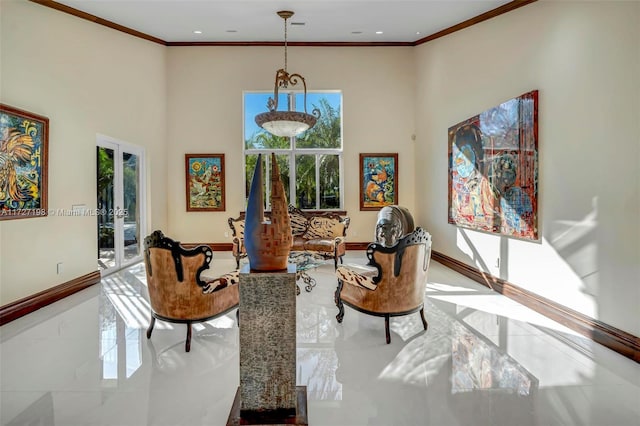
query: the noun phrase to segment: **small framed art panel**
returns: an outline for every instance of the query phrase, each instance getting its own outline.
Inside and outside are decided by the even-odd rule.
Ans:
[[[47,196],[48,190],[48,143],[49,119],[45,117],[0,103],[0,220],[5,220],[48,216]]]
[[[398,204],[398,153],[362,153],[359,160],[360,182],[360,210],[365,211],[369,210],[376,211],[385,206],[389,205]]]
[[[225,169],[224,154],[185,154],[186,207],[186,211],[225,211]]]

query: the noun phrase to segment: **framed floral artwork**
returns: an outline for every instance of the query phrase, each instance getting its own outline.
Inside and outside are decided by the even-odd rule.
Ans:
[[[49,119],[45,117],[0,103],[0,220],[5,220],[48,216],[47,198],[48,182],[48,143]]]
[[[359,168],[360,172],[360,210],[365,211],[369,210],[373,211],[377,211],[384,206],[398,204],[398,180],[397,176],[398,164],[398,153],[384,153],[380,154],[368,153],[360,154]]]
[[[185,154],[186,205],[186,211],[225,211],[225,169],[224,154]]]

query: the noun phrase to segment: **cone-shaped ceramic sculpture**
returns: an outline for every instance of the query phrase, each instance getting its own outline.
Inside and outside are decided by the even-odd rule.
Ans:
[[[271,211],[270,220],[264,220],[264,201],[262,163],[262,155],[259,153],[250,189],[245,219],[245,244],[251,270],[256,271],[274,271],[287,269],[288,257],[293,241],[285,191],[281,180],[279,168],[276,161],[275,154],[271,154]]]

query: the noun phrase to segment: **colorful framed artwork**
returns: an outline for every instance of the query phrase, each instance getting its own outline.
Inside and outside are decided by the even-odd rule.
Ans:
[[[186,190],[186,211],[225,211],[225,171],[224,154],[185,154]]]
[[[531,91],[492,108],[453,126],[448,129],[448,160],[449,164],[448,189],[448,222],[461,227],[529,240],[538,240],[538,91]]]
[[[0,104],[0,220],[5,220],[48,216],[47,197],[48,185],[48,142],[49,122],[48,118],[9,106],[4,104]]]
[[[360,210],[365,211],[369,210],[373,211],[377,211],[384,206],[398,204],[398,179],[397,175],[398,167],[398,153],[385,153],[379,154],[365,153],[360,155],[359,169],[360,171]]]

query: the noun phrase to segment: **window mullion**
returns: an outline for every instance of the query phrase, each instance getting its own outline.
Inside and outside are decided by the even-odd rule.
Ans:
[[[295,161],[297,149],[297,138],[294,136],[290,138],[290,146],[291,150],[290,159],[290,189],[289,200],[290,204],[294,206],[296,205],[297,189],[296,181],[295,177],[297,176],[296,161]],[[295,96],[293,92],[288,92],[288,111],[295,111]]]
[[[291,152],[291,149],[273,148],[261,148],[259,149],[251,149],[245,150],[244,154],[247,155],[252,154],[257,155],[261,153],[264,154],[268,154],[275,153],[276,155],[281,154],[287,154]]]
[[[295,169],[295,151],[292,150],[289,156],[289,203],[295,207],[296,193],[296,183],[295,176],[297,175],[297,171]]]
[[[316,165],[315,170],[316,192],[316,209],[320,209],[320,155],[322,154],[315,154],[315,163]]]
[[[289,158],[290,169],[289,176],[289,203],[295,207],[296,187],[296,183],[295,178],[297,174],[297,170],[295,168],[295,163],[296,145],[297,141],[295,136],[289,138],[290,153]],[[295,110],[295,97],[294,93],[290,92],[288,94],[288,110]]]
[[[265,167],[264,173],[265,177],[263,184],[265,185],[265,189],[266,209],[271,211],[271,189],[269,184],[270,180],[271,166],[270,168],[271,157],[266,154],[264,163]]]

